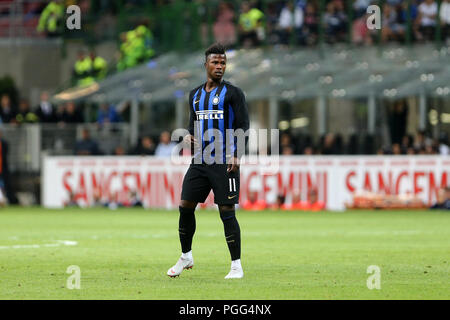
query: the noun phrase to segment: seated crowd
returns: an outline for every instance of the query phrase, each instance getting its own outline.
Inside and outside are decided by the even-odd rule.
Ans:
[[[303,211],[315,211],[313,212],[321,211],[325,209],[325,203],[319,200],[318,197],[317,190],[313,189],[308,192],[308,198],[305,202],[301,200],[301,195],[300,190],[294,190],[291,199],[289,203],[286,202],[286,196],[281,194],[277,198],[275,204],[269,204],[265,200],[258,197],[258,191],[248,191],[247,199],[241,206],[242,209],[250,211],[271,210]]]
[[[346,203],[346,209],[386,209],[390,210],[395,209],[423,209],[427,208],[445,210],[450,210],[450,186],[438,189],[436,202],[431,206],[429,206],[416,196],[411,194],[388,195],[379,193],[367,192],[356,193],[353,197],[352,203]]]

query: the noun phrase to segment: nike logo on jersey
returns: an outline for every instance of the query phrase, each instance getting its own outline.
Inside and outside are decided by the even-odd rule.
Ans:
[[[229,201],[230,200],[236,197],[238,195],[235,195],[231,197],[229,195],[228,197]]]

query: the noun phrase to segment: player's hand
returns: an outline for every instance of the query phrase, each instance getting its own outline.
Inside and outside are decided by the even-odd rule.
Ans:
[[[185,136],[183,140],[186,145],[190,147],[193,143],[195,147],[198,147],[199,145],[198,140],[197,142],[197,138],[196,140],[193,135],[192,135],[189,134]]]
[[[233,173],[238,171],[240,166],[239,159],[235,157],[234,156],[231,160],[231,164],[230,162],[227,166],[227,171],[228,173],[233,172]]]

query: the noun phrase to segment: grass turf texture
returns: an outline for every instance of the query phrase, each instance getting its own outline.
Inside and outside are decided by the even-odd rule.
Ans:
[[[375,211],[369,212],[360,211],[311,213],[307,212],[237,212],[242,232],[242,262],[245,274],[244,279],[224,280],[230,266],[230,259],[223,233],[223,226],[217,211],[197,211],[197,229],[193,246],[195,266],[192,270],[184,271],[179,278],[169,278],[165,273],[178,259],[180,252],[178,237],[178,212],[135,209],[121,209],[114,211],[103,209],[77,209],[57,210],[10,208],[0,210],[0,299],[290,299],[450,299],[449,276],[450,213],[446,212],[416,211],[402,212]],[[71,264],[81,267],[81,290],[66,289],[67,269]],[[381,270],[381,290],[369,290],[365,284],[369,276],[366,272],[369,265],[378,265]],[[76,246],[58,245],[55,240],[77,240]],[[26,245],[40,245],[40,247],[26,247]]]

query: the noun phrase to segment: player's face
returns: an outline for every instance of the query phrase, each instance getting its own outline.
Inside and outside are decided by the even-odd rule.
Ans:
[[[223,76],[225,72],[226,66],[226,55],[222,54],[213,54],[209,55],[205,64],[206,69],[208,77],[213,80],[220,80]]]

